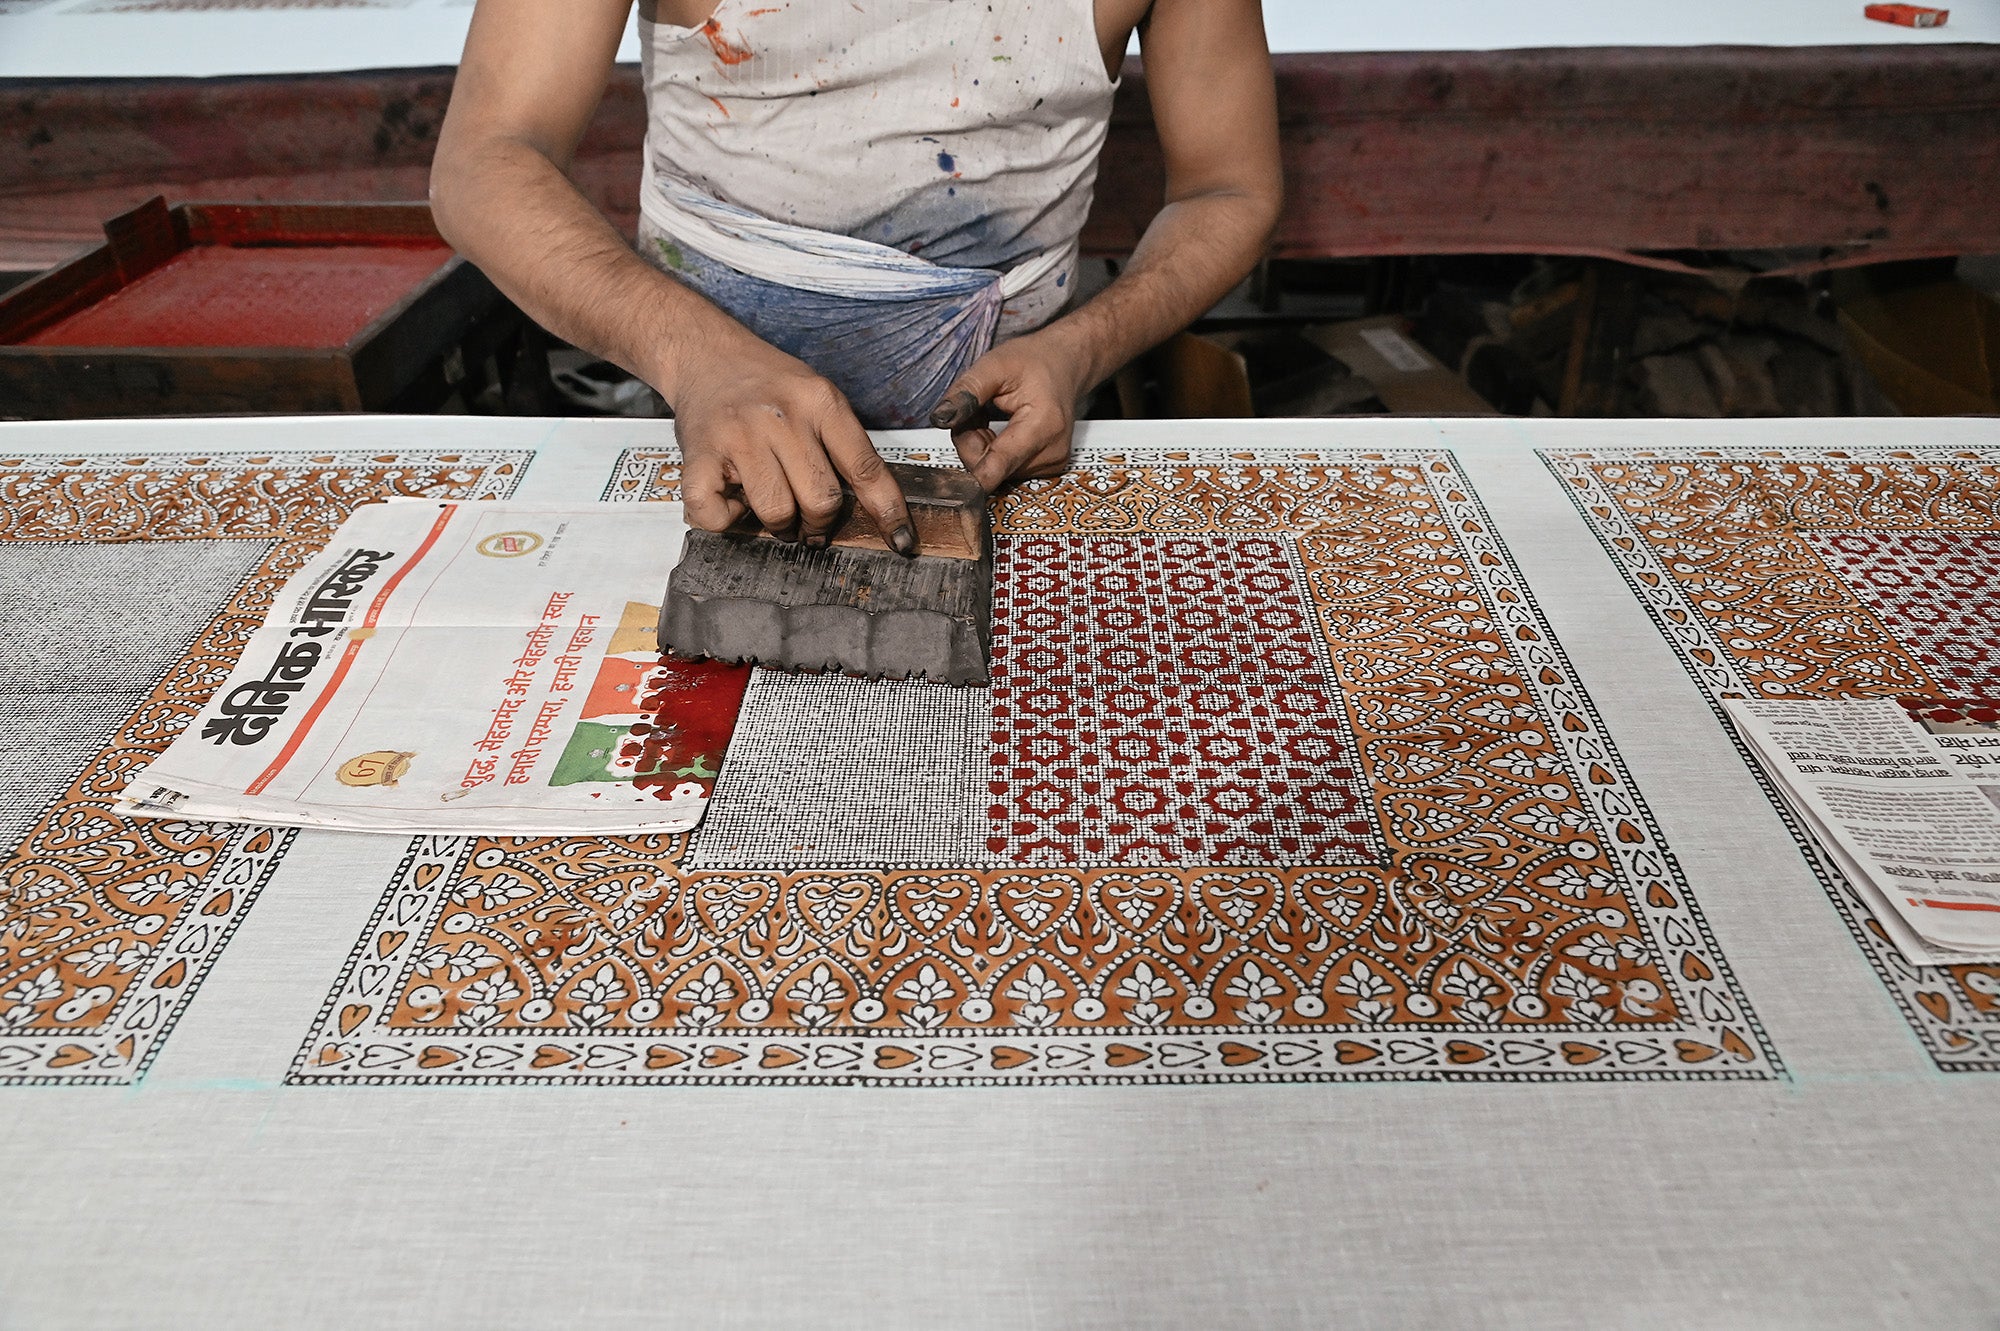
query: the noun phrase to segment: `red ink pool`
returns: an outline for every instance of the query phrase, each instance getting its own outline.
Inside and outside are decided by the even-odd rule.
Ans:
[[[112,295],[29,336],[24,345],[79,347],[275,347],[324,349],[343,346],[375,319],[395,305],[451,258],[449,247],[439,245],[209,246],[190,248]]]

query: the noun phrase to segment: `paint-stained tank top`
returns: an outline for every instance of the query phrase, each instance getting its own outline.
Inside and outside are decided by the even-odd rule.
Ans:
[[[778,221],[884,244],[948,267],[1005,270],[1041,254],[1072,254],[1087,214],[1116,84],[1106,74],[1095,30],[1094,0],[721,0],[711,20],[699,28],[641,22],[643,65],[650,119],[647,146],[652,172],[686,180],[715,198]],[[1069,278],[1067,261],[1035,291],[1009,302],[1002,333],[1038,326],[1061,309]]]

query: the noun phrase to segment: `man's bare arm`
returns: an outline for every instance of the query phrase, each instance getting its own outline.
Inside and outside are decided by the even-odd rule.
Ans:
[[[682,487],[690,522],[709,528],[724,527],[750,509],[772,530],[824,541],[841,506],[841,475],[886,531],[909,531],[903,498],[841,394],[808,367],[764,343],[697,293],[643,262],[565,175],[607,83],[631,0],[479,0],[432,169],[431,202],[441,232],[520,306],[551,332],[642,377],[673,405],[685,460]]]
[[[672,348],[687,318],[675,317],[693,295],[644,263],[566,177],[577,145],[605,90],[630,0],[566,0],[567,14],[558,28],[553,11],[534,0],[485,0],[476,10],[439,143],[430,186],[436,223],[453,244],[553,333],[651,380],[671,370]]]
[[[1137,355],[1185,328],[1243,279],[1266,251],[1284,199],[1275,94],[1259,0],[1157,0],[1142,35],[1146,82],[1166,165],[1166,205],[1150,225],[1121,277],[1059,328],[1090,361],[1090,380],[1100,383]]]
[[[1011,414],[1003,433],[941,412],[967,465],[989,491],[1013,476],[1052,474],[1066,465],[1076,399],[1138,355],[1188,326],[1241,280],[1265,252],[1283,202],[1274,87],[1259,0],[1156,0],[1141,34],[1146,80],[1167,166],[1167,199],[1120,278],[1088,304],[1039,331],[1001,346],[973,366],[946,397],[947,410],[961,391]]]

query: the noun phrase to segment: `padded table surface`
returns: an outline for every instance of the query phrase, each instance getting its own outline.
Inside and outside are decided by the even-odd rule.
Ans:
[[[2000,1294],[1990,1165],[2000,1147],[2000,967],[1904,965],[1850,886],[1816,864],[1720,717],[1722,694],[2000,693],[2000,424],[1990,420],[1198,422],[1086,426],[1073,472],[1000,502],[994,688],[755,676],[704,827],[684,838],[369,838],[118,820],[107,801],[213,690],[279,583],[360,502],[392,494],[636,502],[671,498],[679,461],[666,423],[380,418],[0,425],[0,588],[10,729],[0,941],[0,1317],[25,1325],[415,1325],[419,1320],[954,1324],[1985,1325]],[[936,462],[934,435],[882,436],[890,454]]]

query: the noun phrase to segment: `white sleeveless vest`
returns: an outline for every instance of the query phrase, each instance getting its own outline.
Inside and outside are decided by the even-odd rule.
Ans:
[[[664,241],[691,244],[710,258],[742,268],[734,254],[708,244],[670,196],[687,188],[770,221],[886,246],[945,267],[1021,272],[1008,286],[997,333],[1003,337],[1047,323],[1068,299],[1077,241],[1087,215],[1116,85],[1105,69],[1095,30],[1093,0],[721,0],[712,20],[698,28],[640,22],[643,70],[649,110],[641,247],[658,263]]]

